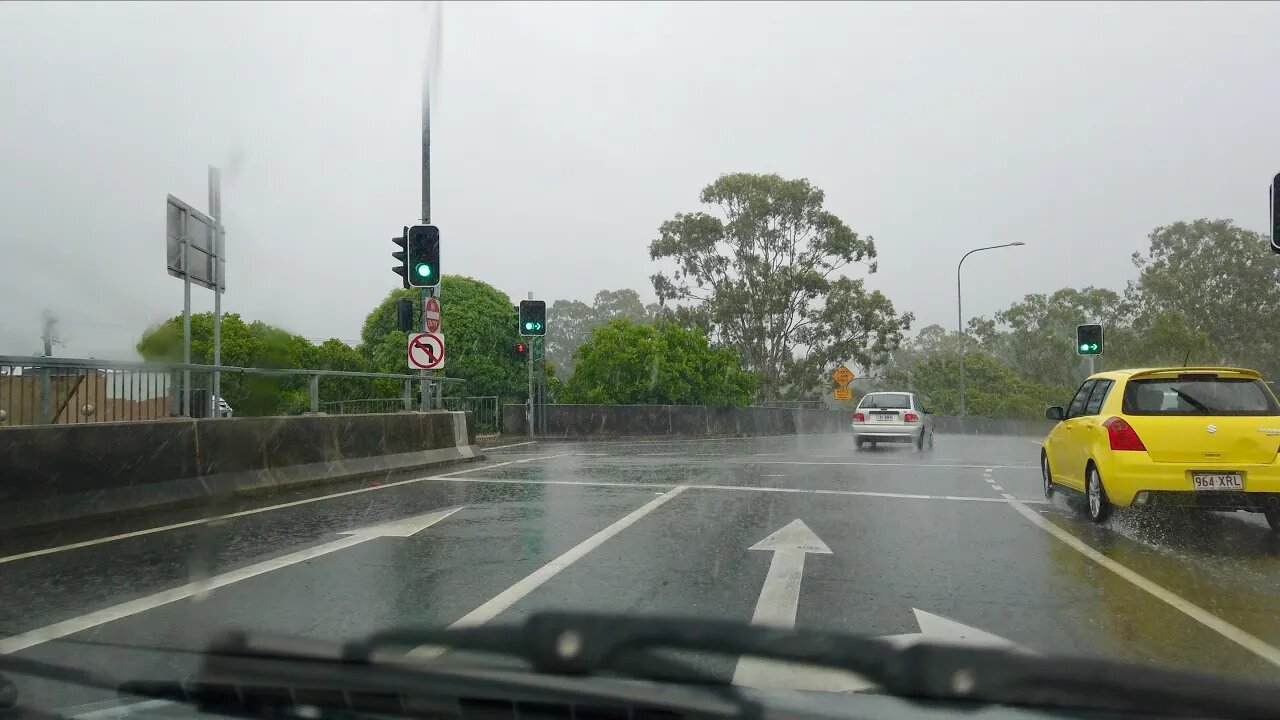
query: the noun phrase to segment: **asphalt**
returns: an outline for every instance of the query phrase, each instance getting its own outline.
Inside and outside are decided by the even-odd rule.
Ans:
[[[85,668],[119,680],[177,678],[195,667],[198,651],[221,630],[242,629],[350,641],[389,627],[442,627],[466,618],[488,622],[515,621],[538,609],[573,609],[752,620],[774,555],[751,546],[798,519],[831,551],[806,555],[794,621],[798,627],[881,635],[919,633],[917,610],[937,615],[1045,654],[1092,655],[1280,682],[1280,542],[1256,515],[1119,514],[1104,526],[1091,525],[1072,499],[1042,496],[1035,438],[939,436],[932,451],[893,446],[855,452],[849,438],[836,436],[690,441],[540,442],[491,447],[486,460],[433,475],[405,475],[67,531],[0,545],[0,651]],[[23,702],[39,708],[111,716],[114,694],[15,676]],[[147,600],[159,593],[310,551],[314,556],[164,604]],[[326,552],[349,532],[449,509],[453,512],[411,535],[370,537]],[[699,659],[705,670],[732,678],[735,658]],[[88,617],[92,626],[67,633],[53,630]]]

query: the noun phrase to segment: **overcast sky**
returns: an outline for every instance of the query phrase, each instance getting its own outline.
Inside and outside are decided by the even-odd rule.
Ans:
[[[964,266],[965,315],[990,314],[1029,293],[1093,284],[1120,289],[1134,274],[1129,258],[1155,226],[1200,217],[1227,217],[1258,231],[1266,227],[1266,187],[1280,165],[1280,94],[1274,61],[1280,4],[942,4],[478,3],[444,4],[433,122],[433,219],[442,229],[444,270],[485,280],[513,297],[590,299],[601,288],[630,287],[653,299],[647,245],[664,219],[696,208],[698,190],[724,172],[772,172],[809,179],[826,191],[828,208],[878,242],[881,270],[869,280],[924,323],[955,324],[955,265],[968,248],[1021,240],[1028,246],[974,255]],[[394,287],[390,237],[419,216],[421,86],[434,39],[437,4],[7,3],[0,12],[0,354],[32,354],[40,348],[40,313],[48,308],[60,319],[61,355],[131,359],[141,330],[182,310],[182,284],[165,273],[163,200],[168,192],[204,209],[207,164],[222,165],[229,260],[225,310],[276,324],[315,340],[334,337],[355,343],[365,314]],[[195,310],[212,309],[211,292],[194,289]]]

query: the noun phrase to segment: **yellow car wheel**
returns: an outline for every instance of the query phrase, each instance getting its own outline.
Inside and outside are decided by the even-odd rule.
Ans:
[[[1052,499],[1054,492],[1054,484],[1052,478],[1052,473],[1047,454],[1042,451],[1041,458],[1041,466],[1043,485],[1043,491],[1046,499]]]
[[[1090,463],[1086,469],[1086,509],[1089,519],[1095,523],[1102,523],[1110,516],[1113,507],[1108,498],[1101,478],[1096,466]]]
[[[1277,533],[1280,534],[1280,509],[1273,509],[1264,510],[1264,515],[1273,533]]]

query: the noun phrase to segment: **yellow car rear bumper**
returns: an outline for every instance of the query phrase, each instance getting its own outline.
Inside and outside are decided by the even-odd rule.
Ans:
[[[1223,507],[1251,507],[1280,506],[1280,462],[1262,465],[1224,462],[1210,463],[1155,463],[1146,452],[1122,452],[1116,451],[1095,459],[1107,496],[1115,506],[1133,505],[1140,492],[1147,495],[1139,500],[1159,504]],[[1197,472],[1229,472],[1243,474],[1244,491],[1195,491],[1191,475]]]

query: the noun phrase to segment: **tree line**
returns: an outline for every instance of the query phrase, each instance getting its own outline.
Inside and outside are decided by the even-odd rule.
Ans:
[[[992,316],[969,319],[965,336],[932,324],[904,343],[879,367],[880,385],[911,386],[928,397],[939,414],[959,412],[958,370],[961,351],[965,358],[967,411],[974,416],[1039,418],[1047,405],[1064,403],[1087,374],[1088,359],[1075,353],[1076,325],[1097,322],[1104,325],[1104,354],[1095,358],[1095,370],[1161,366],[1206,365],[1243,366],[1259,370],[1268,379],[1280,378],[1280,323],[1274,320],[1280,310],[1280,263],[1269,252],[1267,239],[1228,220],[1204,219],[1158,227],[1149,234],[1147,250],[1130,256],[1138,274],[1121,290],[1093,287],[1061,289],[1048,294],[1031,294]]]
[[[648,252],[657,269],[650,279],[658,302],[646,304],[634,289],[601,290],[590,303],[565,298],[550,303],[544,368],[554,402],[741,404],[771,400],[830,400],[830,371],[844,363],[882,387],[910,387],[925,395],[939,414],[959,411],[958,364],[964,353],[967,379],[966,405],[972,416],[1038,418],[1047,404],[1061,403],[1084,376],[1085,361],[1074,353],[1075,325],[1100,321],[1106,328],[1106,353],[1098,359],[1098,368],[1191,363],[1238,364],[1260,369],[1271,378],[1280,374],[1280,323],[1271,322],[1280,308],[1280,269],[1260,235],[1222,219],[1179,222],[1152,231],[1146,251],[1132,255],[1137,277],[1121,290],[1085,286],[1029,295],[990,317],[971,318],[964,336],[931,324],[907,339],[914,317],[864,282],[878,268],[875,238],[858,233],[824,207],[824,193],[805,179],[741,173],[723,175],[700,192],[700,210],[678,213],[659,226]],[[467,277],[445,276],[443,325],[449,336],[448,376],[467,379],[467,393],[524,401],[527,369],[511,353],[518,336],[510,297],[485,282]],[[420,312],[418,291],[395,289],[366,316],[356,348],[333,339],[316,345],[278,328],[229,315],[224,322],[224,363],[268,367],[306,367],[404,373],[405,334],[395,329],[395,302],[409,298]],[[292,411],[306,398],[304,381],[263,381],[255,388],[229,383],[224,396],[255,414]],[[174,360],[180,355],[181,319],[177,317],[145,332],[137,348],[146,359]],[[345,399],[364,393],[398,395],[400,388],[355,381],[324,383],[322,401]],[[193,317],[193,357],[209,363],[211,317]]]

